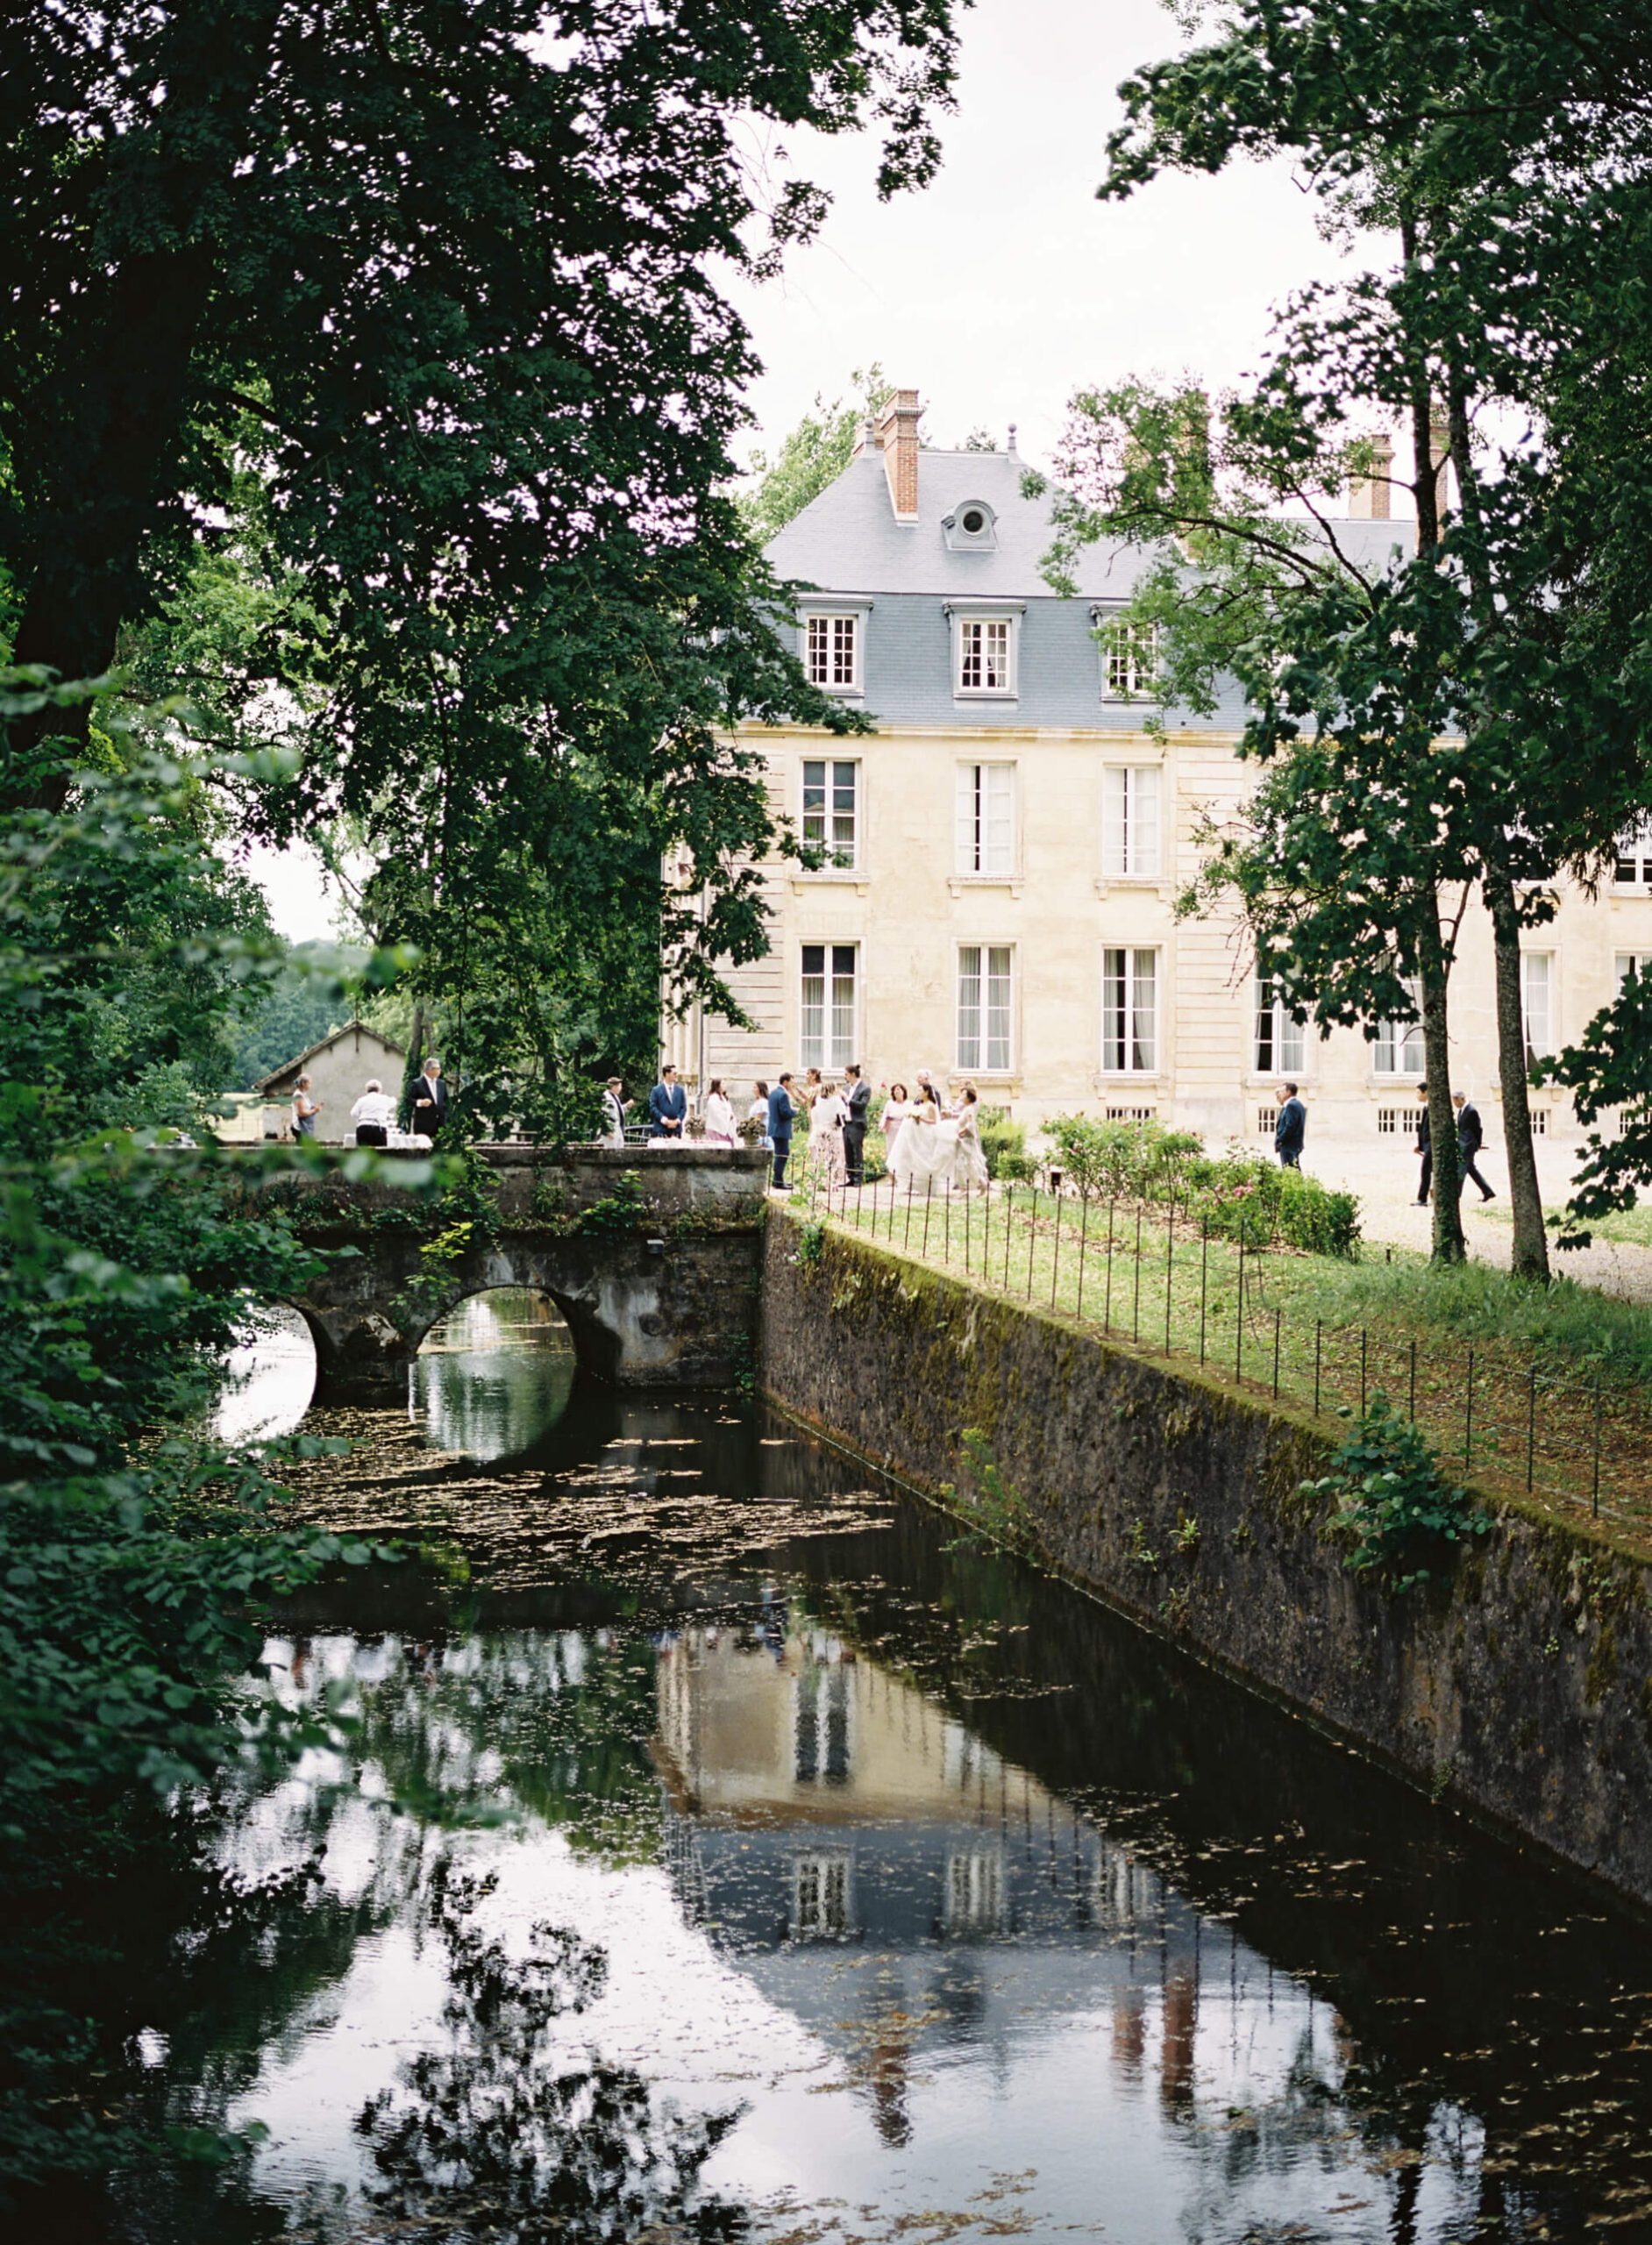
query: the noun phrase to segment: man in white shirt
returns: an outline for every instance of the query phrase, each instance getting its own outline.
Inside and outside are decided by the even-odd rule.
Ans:
[[[396,1103],[394,1098],[385,1094],[379,1080],[370,1080],[364,1093],[352,1106],[351,1117],[356,1124],[356,1142],[359,1146],[385,1147],[388,1142],[388,1130],[395,1119]]]

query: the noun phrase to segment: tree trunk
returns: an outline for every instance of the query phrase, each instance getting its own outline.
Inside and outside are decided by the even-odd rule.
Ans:
[[[1456,1125],[1450,1086],[1447,965],[1441,947],[1431,946],[1432,956],[1424,960],[1421,977],[1428,1106],[1433,1157],[1433,1261],[1441,1264],[1460,1264],[1467,1258],[1460,1211],[1461,1172]]]
[[[186,427],[197,402],[195,357],[217,284],[222,200],[251,141],[255,103],[267,75],[282,0],[196,0],[151,55],[150,82],[131,89],[132,119],[88,206],[84,223],[100,244],[83,285],[66,293],[52,356],[58,374],[44,410],[15,416],[13,488],[31,494],[18,574],[21,609],[11,661],[47,667],[66,683],[98,678],[115,662],[118,631],[143,606],[148,544],[178,519]],[[6,727],[0,770],[0,810],[61,808],[70,785],[56,741],[82,742],[91,713],[84,703],[73,711],[47,708]]]
[[[1550,1267],[1527,1094],[1527,1062],[1523,1015],[1518,911],[1512,882],[1503,873],[1488,872],[1483,887],[1493,928],[1498,1044],[1505,1139],[1513,1226],[1512,1268],[1517,1277],[1548,1282]]]

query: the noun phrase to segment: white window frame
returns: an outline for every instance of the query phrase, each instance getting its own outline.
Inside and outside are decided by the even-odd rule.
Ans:
[[[1416,1016],[1415,1021],[1384,1020],[1378,1024],[1378,1037],[1372,1047],[1372,1073],[1387,1080],[1415,1082],[1426,1074],[1421,1016],[1421,994],[1420,980],[1406,978]]]
[[[837,873],[857,870],[860,865],[861,812],[863,775],[861,759],[825,755],[800,759],[799,831],[807,844],[811,839],[808,830],[811,767],[822,771],[822,801],[817,814],[821,826],[818,845],[827,852],[827,863],[819,871]],[[848,772],[852,797],[849,815],[850,832],[846,856],[841,853],[844,845],[828,837],[827,829],[841,815],[836,808],[839,773]]]
[[[1618,837],[1614,883],[1618,887],[1652,888],[1652,816],[1646,816],[1638,820]]]
[[[833,695],[857,695],[863,693],[865,624],[865,611],[859,609],[821,607],[806,610],[801,619],[801,655],[807,678],[820,690]],[[841,658],[842,637],[846,626],[850,658],[845,676]],[[821,640],[821,675],[816,675],[816,639]]]
[[[1013,700],[1018,697],[1019,616],[1008,609],[994,611],[958,611],[952,618],[952,681],[955,697],[965,700]],[[1001,681],[965,683],[965,672],[973,635],[981,633],[980,655],[984,665],[986,659],[985,634],[990,631],[1002,632],[1003,671]]]
[[[1271,978],[1260,974],[1256,981],[1252,1028],[1252,1073],[1258,1077],[1300,1080],[1306,1073],[1307,1047],[1306,1024],[1292,1021],[1284,1000],[1278,995]],[[1271,1057],[1264,1058],[1264,1030]]]
[[[1157,622],[1127,618],[1126,604],[1096,603],[1090,611],[1098,642],[1101,700],[1114,703],[1157,699],[1160,634]]]
[[[1019,773],[1014,759],[986,759],[959,761],[955,776],[955,859],[957,874],[965,879],[1002,880],[1015,878],[1018,865]],[[1003,814],[1002,863],[995,860],[993,830],[995,809]],[[995,806],[992,799],[995,791],[1002,794],[1003,802]]]
[[[819,1066],[824,1074],[835,1075],[859,1057],[859,1020],[862,990],[859,942],[822,937],[801,941],[798,961],[799,1032],[798,1045],[802,1067]],[[845,951],[850,954],[851,1016],[847,1035],[841,1050],[833,1029],[837,1012],[836,987],[842,973],[837,956]],[[823,952],[821,1030],[812,1039],[808,1029],[808,1002],[804,993],[809,980],[808,957],[811,951]]]
[[[1652,969],[1652,952],[1630,952],[1620,951],[1614,955],[1614,997],[1620,994],[1630,972],[1645,973]]]
[[[1161,945],[1105,945],[1102,951],[1101,1074],[1106,1077],[1152,1079],[1161,1075],[1164,1011],[1164,952]],[[1153,994],[1148,1051],[1143,1058],[1140,1032],[1140,980],[1143,962],[1150,960]]]
[[[1102,877],[1104,880],[1156,880],[1161,877],[1164,856],[1164,776],[1162,763],[1125,763],[1109,760],[1102,768]]]
[[[845,1847],[801,1849],[793,1857],[791,1937],[797,1942],[846,1939],[855,1931],[853,1852]]]
[[[957,947],[955,965],[955,1048],[957,1073],[974,1077],[1006,1078],[1015,1075],[1016,1053],[1015,1005],[1017,987],[1015,945],[998,943],[960,943]],[[973,954],[973,1002],[966,1006],[966,963]],[[997,1008],[993,1004],[993,982],[1001,983],[1001,1001]],[[994,1051],[993,1021],[995,1012],[1002,1025]],[[994,973],[994,957],[1002,954],[1002,973]]]
[[[1557,1048],[1556,1012],[1558,982],[1556,954],[1552,951],[1528,951],[1520,953],[1520,990],[1522,1037],[1528,1065],[1535,1060],[1551,1057]],[[1542,982],[1541,1023],[1535,1020],[1531,986],[1540,979]],[[1542,973],[1540,978],[1535,971],[1541,966]],[[1534,1031],[1541,1029],[1541,1039]]]

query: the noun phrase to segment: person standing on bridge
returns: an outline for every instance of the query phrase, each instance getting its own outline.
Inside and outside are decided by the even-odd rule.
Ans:
[[[623,1080],[616,1075],[609,1079],[602,1095],[604,1143],[621,1147],[625,1144],[625,1118],[632,1104],[623,1097]]]
[[[442,1079],[442,1063],[434,1056],[427,1058],[412,1092],[409,1120],[412,1132],[425,1136],[434,1146],[448,1116],[449,1097],[446,1085]]]
[[[299,1077],[292,1099],[292,1120],[295,1137],[300,1139],[314,1137],[316,1131],[316,1119],[322,1104],[313,1097],[310,1075],[305,1073]]]
[[[352,1106],[351,1117],[356,1125],[356,1142],[359,1146],[386,1147],[388,1142],[388,1131],[395,1118],[396,1101],[384,1092],[379,1080],[370,1080],[364,1093]]]
[[[773,1090],[767,1095],[768,1132],[773,1152],[773,1189],[785,1191],[787,1183],[786,1171],[790,1153],[795,1108],[790,1094],[791,1073],[787,1072],[781,1073]]]
[[[661,1068],[659,1080],[651,1093],[648,1102],[650,1136],[656,1140],[681,1141],[687,1113],[687,1098],[683,1088],[676,1080],[674,1064],[666,1063]]]

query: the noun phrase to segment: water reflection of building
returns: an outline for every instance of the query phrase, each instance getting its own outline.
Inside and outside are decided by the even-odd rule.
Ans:
[[[825,1629],[783,1623],[779,1609],[745,1629],[691,1628],[660,1650],[656,1756],[667,1795],[667,1858],[680,1908],[767,1993],[847,2056],[887,2142],[905,2142],[912,2067],[966,2040],[1007,2066],[1016,2035],[1111,2020],[1107,2047],[1120,2084],[1150,2083],[1168,2117],[1200,2101],[1249,2107],[1280,2091],[1307,2046],[1328,2076],[1341,2072],[1333,2017],[1221,1926],[1208,1926],[1150,1865],[996,1753],[914,1685],[858,1655]]]

